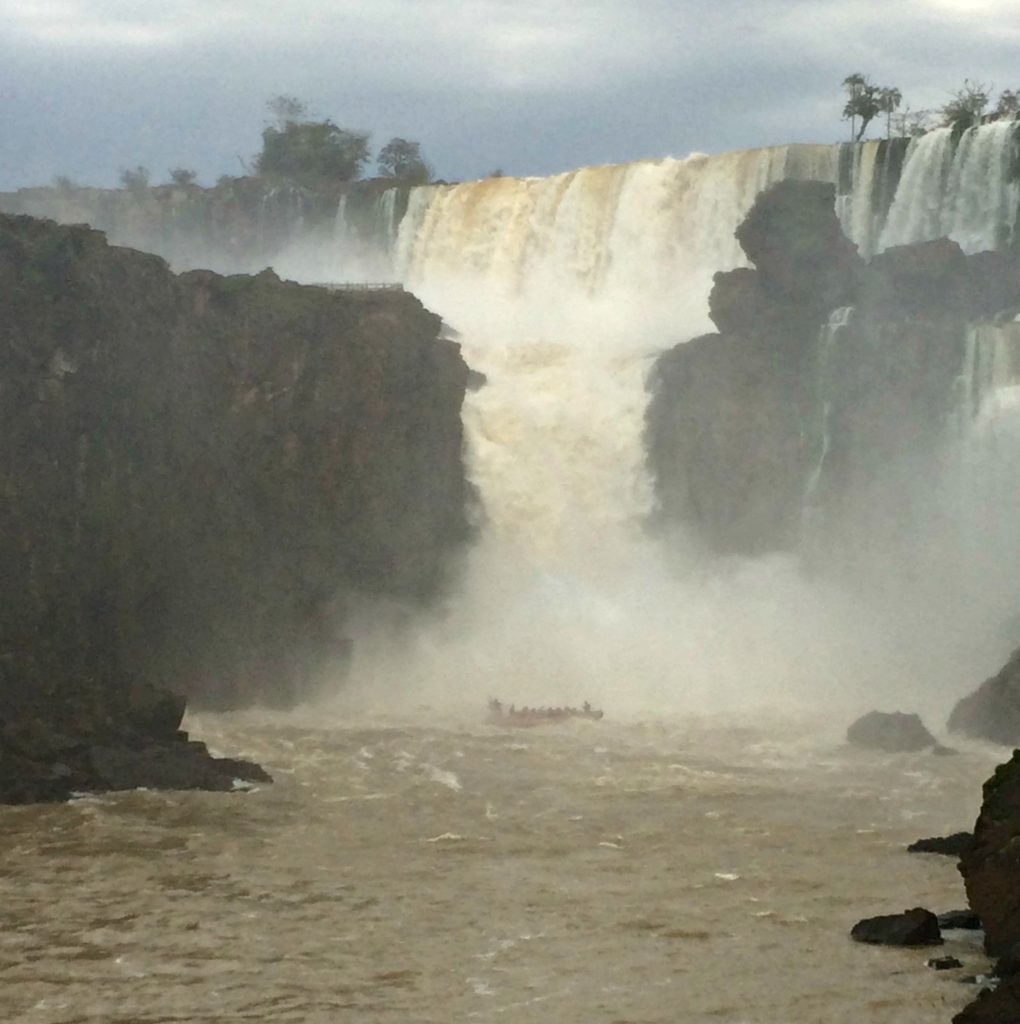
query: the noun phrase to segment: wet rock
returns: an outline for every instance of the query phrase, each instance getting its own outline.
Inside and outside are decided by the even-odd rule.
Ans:
[[[961,968],[963,965],[961,961],[955,957],[951,956],[932,958],[926,961],[926,966],[931,969],[939,971]]]
[[[995,988],[983,990],[974,1001],[952,1019],[954,1024],[1017,1024],[1020,1020],[1020,976],[1003,979]]]
[[[959,869],[963,877],[969,905],[981,917],[985,932],[985,949],[992,956],[1003,955],[1020,942],[1020,818],[1020,751],[1015,751],[1011,759],[997,768],[991,778],[984,783],[982,806],[975,825],[973,843],[961,858]]]
[[[0,490],[3,494],[0,567],[0,802],[60,799],[72,791],[142,786],[230,788],[231,772],[179,733],[186,698],[209,706],[288,705],[307,697],[322,664],[342,665],[351,605],[369,595],[420,605],[441,592],[449,560],[469,536],[460,411],[469,374],[455,342],[441,337],[442,321],[403,289],[345,291],[297,285],[270,272],[224,277],[205,270],[176,275],[157,256],[109,245],[98,230],[0,214]]]
[[[1018,648],[998,674],[985,681],[970,695],[962,699],[955,705],[948,722],[949,731],[1010,746],[1020,745],[1020,648]]]
[[[932,241],[888,248],[872,258],[865,273],[861,301],[877,315],[885,319],[932,319],[946,313],[966,319],[969,307],[969,289],[970,279],[965,254],[956,242],[944,238]]]
[[[1020,975],[1020,943],[1016,943],[999,956],[994,967],[994,973],[996,977],[1002,978]]]
[[[859,277],[864,266],[855,246],[843,233],[835,211],[835,187],[830,183],[787,180],[777,183],[760,194],[736,232],[737,239],[761,276],[762,287],[770,295],[800,312],[808,312],[816,321],[834,308],[850,304],[854,301]]]
[[[981,930],[982,926],[979,916],[974,911],[966,909],[945,912],[938,915],[938,922],[941,929]]]
[[[931,837],[918,840],[908,846],[906,851],[914,853],[932,853],[960,858],[969,849],[973,841],[973,834],[968,832],[958,832],[944,837]]]
[[[861,943],[901,946],[914,946],[937,945],[943,942],[936,915],[928,910],[918,907],[893,915],[884,915],[861,920],[851,929],[851,938]]]
[[[936,742],[934,736],[926,729],[918,715],[898,712],[888,713],[873,711],[856,720],[847,730],[847,739],[852,745],[889,752],[911,752],[933,746]]]

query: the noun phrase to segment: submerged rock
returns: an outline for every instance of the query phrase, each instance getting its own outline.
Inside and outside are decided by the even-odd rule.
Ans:
[[[939,971],[961,968],[964,964],[957,958],[950,955],[945,957],[932,958],[926,961],[926,966],[931,969]]]
[[[1010,746],[1020,745],[1020,648],[1018,648],[998,674],[985,681],[970,695],[962,699],[955,705],[948,722],[948,730]]]
[[[884,915],[861,920],[851,929],[851,938],[861,943],[901,946],[914,946],[937,945],[943,942],[936,914],[926,909],[918,907],[893,915]]]
[[[918,840],[908,846],[906,851],[914,853],[932,853],[960,858],[969,849],[973,841],[973,834],[969,832],[958,832],[944,837],[931,837]]]
[[[934,746],[936,742],[935,738],[926,728],[918,715],[898,712],[886,713],[873,710],[859,719],[848,728],[847,739],[852,745],[889,752],[912,752]]]

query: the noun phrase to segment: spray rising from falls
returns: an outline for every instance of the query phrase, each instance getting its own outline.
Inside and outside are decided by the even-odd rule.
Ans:
[[[409,631],[401,648],[385,630],[376,644],[364,639],[357,649],[353,688],[389,701],[402,688],[412,699],[452,696],[479,702],[488,694],[531,705],[599,700],[614,708],[704,708],[785,700],[857,703],[894,688],[919,705],[959,686],[958,679],[939,678],[942,654],[936,642],[916,658],[906,657],[887,607],[863,602],[818,578],[804,579],[792,556],[729,562],[705,559],[684,538],[652,539],[645,528],[655,501],[643,444],[647,374],[658,352],[709,328],[706,300],[713,272],[745,263],[733,232],[761,189],[785,177],[840,183],[839,211],[845,228],[867,253],[883,244],[933,237],[942,225],[909,210],[954,206],[954,225],[981,221],[962,196],[972,185],[971,167],[1012,143],[1004,130],[979,134],[954,151],[944,133],[911,145],[803,146],[582,170],[546,179],[494,178],[464,185],[415,188],[395,231],[394,208],[379,209],[389,269],[457,330],[466,359],[487,381],[465,404],[469,473],[481,497],[483,524],[461,582],[438,621]],[[337,251],[344,249],[350,211],[340,208]],[[960,228],[975,245],[980,233]]]

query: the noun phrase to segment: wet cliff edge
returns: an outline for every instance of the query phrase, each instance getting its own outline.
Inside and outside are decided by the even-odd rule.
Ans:
[[[460,413],[468,372],[456,344],[442,337],[442,322],[403,290],[332,291],[280,281],[272,272],[225,278],[204,270],[174,276],[161,258],[109,245],[100,231],[0,214],[0,483],[4,499],[0,507],[0,802],[66,799],[73,791],[152,787],[230,789],[235,778],[266,779],[254,764],[216,759],[179,729],[186,700],[224,709],[258,703],[285,706],[310,695],[322,666],[342,664],[349,649],[348,608],[367,595],[420,604],[440,593],[449,561],[468,536]]]

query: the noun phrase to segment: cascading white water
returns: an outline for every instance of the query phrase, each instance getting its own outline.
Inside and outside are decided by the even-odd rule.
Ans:
[[[908,151],[896,195],[881,237],[881,248],[946,237],[955,240],[968,253],[999,248],[1009,239],[1016,222],[1017,205],[1020,200],[1020,183],[1015,178],[1017,121],[1005,120],[966,130],[954,147],[951,128],[937,129],[914,141]]]
[[[392,700],[401,683],[415,699],[455,694],[479,701],[485,694],[530,704],[600,700],[614,707],[694,708],[781,700],[857,703],[894,690],[920,706],[960,687],[933,625],[928,649],[905,652],[888,607],[863,602],[818,579],[804,580],[792,558],[706,564],[677,537],[664,546],[643,532],[653,498],[642,442],[646,372],[656,353],[707,328],[706,301],[712,273],[744,263],[732,233],[762,187],[784,177],[836,180],[838,151],[834,146],[792,148],[587,169],[546,179],[500,179],[414,189],[397,237],[394,261],[401,279],[458,331],[465,357],[488,381],[465,404],[469,473],[481,496],[485,524],[443,618],[408,637],[409,650],[395,650],[390,634],[357,650],[354,677],[366,692]],[[875,232],[866,204],[872,184],[862,185],[850,222]]]

